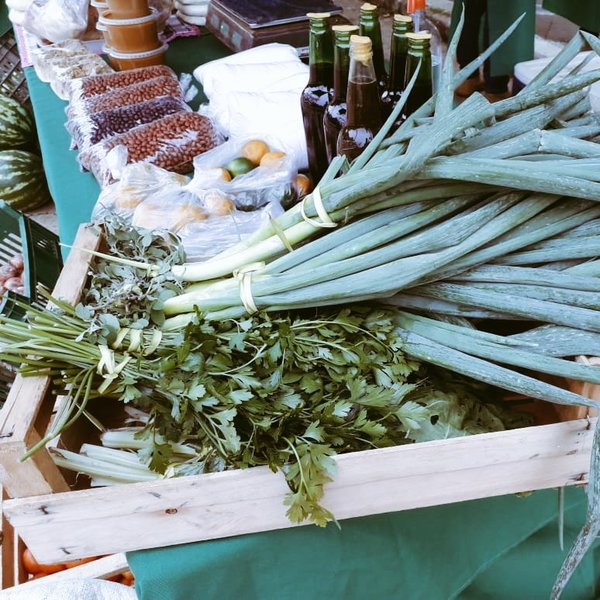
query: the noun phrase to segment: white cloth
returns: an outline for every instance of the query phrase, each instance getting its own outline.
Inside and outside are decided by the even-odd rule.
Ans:
[[[0,600],[66,600],[70,599],[85,600],[138,600],[134,588],[114,582],[97,579],[78,579],[49,583],[45,583],[43,578],[38,581],[19,586],[13,589],[9,588],[0,592]]]
[[[528,84],[554,57],[546,57],[519,63],[515,65],[514,72],[515,78],[524,85]],[[554,81],[560,80],[579,64],[588,56],[589,52],[581,52],[555,77]],[[590,100],[593,111],[600,112],[600,82],[596,82],[590,86]],[[583,66],[582,73],[600,68],[600,57],[594,56],[587,65]]]
[[[308,164],[306,146],[300,102],[300,95],[308,81],[308,68],[299,58],[295,48],[284,44],[274,43],[261,46],[207,63],[196,68],[193,73],[195,77],[202,85],[209,102],[208,107],[202,107],[202,111],[214,121],[223,134],[233,139],[270,138],[275,146],[282,149],[293,158],[297,169],[307,168]]]

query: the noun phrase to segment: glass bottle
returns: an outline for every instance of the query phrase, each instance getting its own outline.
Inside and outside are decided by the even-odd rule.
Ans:
[[[392,111],[404,89],[404,82],[408,49],[408,42],[407,33],[411,33],[413,28],[412,17],[398,14],[395,14],[393,18],[393,25],[391,42],[390,65],[390,70],[387,89],[382,96],[382,110],[384,119],[386,119]]]
[[[336,25],[332,27],[334,35],[334,56],[333,95],[325,111],[323,122],[328,163],[334,158],[337,152],[337,140],[340,130],[346,123],[347,110],[346,99],[350,59],[349,51],[351,34],[358,31],[358,26],[350,25]]]
[[[346,156],[350,162],[360,155],[379,130],[382,124],[380,96],[372,58],[372,44],[369,37],[352,35],[350,43],[350,67],[347,94],[347,124],[341,129],[337,143],[337,153]]]
[[[328,165],[323,126],[323,118],[333,83],[333,45],[332,34],[329,24],[330,13],[308,13],[310,25],[309,58],[309,81],[301,95],[301,107],[307,147],[309,170],[312,179],[315,184],[320,180]]]
[[[422,61],[422,65],[417,76],[415,83],[409,95],[404,108],[404,116],[407,117],[416,110],[433,95],[430,45],[431,37],[430,33],[420,32],[422,33],[406,33],[409,42],[404,83],[406,86],[412,77],[420,61]]]
[[[407,0],[407,14],[411,16],[413,20],[413,28],[415,33],[423,32],[427,32],[431,34],[431,40],[430,47],[433,89],[435,94],[440,84],[441,80],[441,72],[444,56],[444,47],[439,29],[428,16],[426,11],[427,5],[426,0]]]
[[[387,74],[385,68],[385,64],[380,21],[379,23],[378,7],[369,3],[365,3],[360,7],[359,26],[359,34],[370,38],[372,42],[373,56],[373,62],[380,92],[382,95],[387,86]]]

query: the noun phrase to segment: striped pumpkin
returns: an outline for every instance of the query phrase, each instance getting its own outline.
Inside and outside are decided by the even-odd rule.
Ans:
[[[26,147],[31,147],[35,138],[35,128],[33,119],[31,113],[17,101],[7,96],[0,94],[0,150],[21,148]]]
[[[41,157],[26,151],[18,150],[2,150],[0,154],[0,200],[3,200],[15,210],[24,211],[34,209],[50,200],[50,195],[48,190]]]

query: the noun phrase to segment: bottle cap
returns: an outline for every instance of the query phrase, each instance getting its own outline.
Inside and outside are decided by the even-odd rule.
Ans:
[[[365,3],[361,5],[360,10],[363,11],[376,11],[378,7],[376,5],[369,3]]]
[[[406,35],[409,39],[420,40],[431,39],[431,33],[430,33],[426,31],[423,31],[419,32],[415,32],[407,33]]]
[[[410,14],[418,10],[422,10],[426,9],[426,0],[407,0],[407,6],[406,11],[409,15]]]
[[[358,31],[359,27],[356,25],[333,25],[331,29],[335,32],[349,32]]]
[[[331,14],[330,12],[326,12],[318,13],[311,12],[306,14],[306,16],[310,19],[323,19],[328,18],[332,15]]]
[[[412,17],[407,15],[398,14],[394,14],[393,19],[394,21],[399,22],[412,22]]]
[[[361,62],[365,62],[372,58],[372,42],[370,38],[366,36],[352,35],[350,39],[350,52],[352,57]]]

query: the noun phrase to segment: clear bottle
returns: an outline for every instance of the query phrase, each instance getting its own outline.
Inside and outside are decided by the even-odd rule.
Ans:
[[[378,7],[369,3],[365,3],[360,7],[359,24],[359,32],[360,36],[366,36],[370,38],[372,42],[373,56],[373,62],[380,92],[382,95],[387,87],[387,75],[385,65],[384,53],[382,40],[381,27],[379,20]]]
[[[301,105],[307,148],[309,171],[313,182],[317,183],[324,173],[328,165],[323,124],[323,118],[333,86],[333,39],[329,21],[330,13],[308,13],[310,25],[309,58],[309,81],[301,95]]]
[[[386,119],[392,111],[404,89],[404,82],[408,50],[408,39],[405,34],[413,32],[413,25],[411,16],[395,14],[393,20],[393,25],[391,42],[390,65],[390,70],[387,89],[382,96],[382,110],[384,119]]]
[[[372,44],[369,37],[352,35],[350,43],[350,66],[347,95],[347,124],[341,129],[337,143],[337,153],[346,156],[350,162],[358,157],[380,129],[382,124],[382,120],[380,96],[372,58]]]
[[[358,26],[352,25],[336,25],[332,27],[334,35],[334,57],[333,94],[325,111],[323,122],[327,155],[329,163],[334,158],[337,152],[337,139],[342,127],[346,124],[347,110],[346,97],[347,93],[350,58],[349,52],[351,35],[359,30]]]
[[[426,13],[427,4],[426,0],[407,0],[407,5],[406,12],[413,18],[413,29],[415,33],[423,32],[427,32],[431,34],[431,39],[430,48],[433,89],[435,93],[439,87],[441,80],[441,73],[445,52],[440,32],[438,28]]]
[[[420,61],[422,61],[422,65],[417,76],[415,83],[409,95],[404,108],[404,117],[408,117],[432,96],[433,92],[430,45],[432,37],[430,33],[422,32],[420,33],[406,33],[409,43],[405,75],[405,86],[409,82],[418,66]]]

